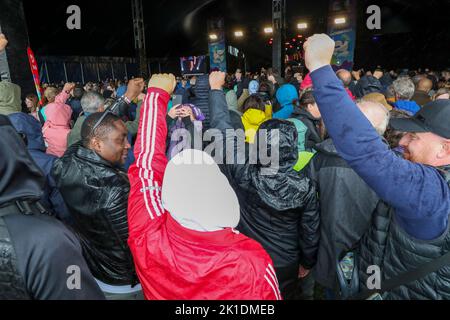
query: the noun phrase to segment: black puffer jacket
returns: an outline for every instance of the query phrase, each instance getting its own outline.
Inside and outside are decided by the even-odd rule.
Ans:
[[[317,153],[305,169],[305,173],[314,183],[319,194],[320,204],[320,240],[317,263],[314,269],[314,279],[327,288],[334,289],[336,282],[336,264],[342,252],[352,249],[370,227],[371,217],[380,199],[376,194],[339,155],[331,139],[329,139],[316,146]]]
[[[130,187],[126,173],[114,167],[95,153],[77,143],[68,149],[63,157],[55,162],[53,173],[59,189],[75,221],[74,228],[82,244],[85,257],[94,276],[101,281],[111,285],[128,285],[136,282],[133,260],[127,244],[128,234],[127,209],[129,191]]]
[[[251,164],[248,155],[244,164],[227,164],[221,167],[238,196],[241,208],[241,218],[238,230],[257,241],[267,250],[273,261],[276,269],[301,265],[310,268],[315,264],[319,238],[319,218],[317,208],[316,192],[310,180],[301,176],[293,170],[298,158],[297,143],[297,132],[295,127],[290,121],[270,120],[261,125],[260,130],[267,129],[268,150],[270,150],[273,139],[272,134],[277,128],[280,132],[279,153],[279,168],[275,174],[265,175],[263,170],[268,168],[258,157],[257,164]],[[210,113],[212,127],[224,131],[232,127],[225,97],[222,91],[213,90],[210,94]],[[233,136],[228,133],[226,140],[235,140]],[[237,150],[226,150],[233,153]]]
[[[378,265],[382,271],[381,280],[392,279],[414,270],[418,269],[428,264],[446,254],[450,251],[450,223],[445,233],[435,240],[425,241],[414,239],[398,226],[395,220],[395,209],[382,202],[380,202],[373,217],[372,226],[362,239],[359,249],[359,268],[360,290],[367,290],[366,284],[370,275],[365,272],[369,266]],[[450,300],[450,265],[413,282],[405,284],[383,294],[383,299],[388,300]],[[450,166],[439,169],[450,188]]]

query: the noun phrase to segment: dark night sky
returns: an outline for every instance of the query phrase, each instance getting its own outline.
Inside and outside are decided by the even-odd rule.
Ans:
[[[416,2],[402,0],[370,1],[360,0],[359,5],[359,24],[356,55],[356,64],[363,66],[370,66],[376,64],[402,66],[428,66],[445,67],[450,66],[450,0],[431,0]],[[236,28],[242,28],[248,36],[240,43],[228,36],[229,43],[243,49],[253,64],[261,64],[270,61],[271,50],[267,43],[267,38],[261,33],[263,26],[271,23],[271,0],[174,0],[148,1],[144,1],[144,17],[146,26],[147,48],[149,57],[168,57],[173,58],[184,55],[207,53],[207,42],[206,21],[208,17],[224,16],[229,33]],[[47,1],[24,0],[31,44],[38,55],[81,55],[130,56],[134,55],[131,8],[130,1],[62,0],[57,2]],[[326,22],[329,0],[287,0],[287,16],[289,25],[294,26],[301,17],[307,18],[311,25],[309,32],[326,32]],[[365,30],[365,8],[371,4],[381,4],[383,17],[382,35],[377,42],[372,40],[373,33]],[[69,31],[66,27],[67,14],[65,9],[72,4],[80,5],[82,12],[82,31]]]

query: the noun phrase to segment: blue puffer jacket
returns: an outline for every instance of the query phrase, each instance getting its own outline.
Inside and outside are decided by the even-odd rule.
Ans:
[[[276,93],[276,97],[281,107],[281,109],[274,113],[273,116],[274,119],[283,119],[285,120],[291,117],[294,110],[294,102],[299,99],[299,94],[297,90],[292,84],[287,84],[280,87]]]
[[[46,179],[46,184],[42,200],[43,204],[55,214],[57,218],[70,224],[71,220],[69,212],[59,191],[57,188],[54,180],[50,173],[54,162],[57,158],[56,157],[45,153],[46,149],[41,129],[40,123],[33,117],[24,113],[15,113],[8,116],[10,121],[18,132],[26,135],[27,139],[27,147],[30,154],[33,159],[45,175]]]

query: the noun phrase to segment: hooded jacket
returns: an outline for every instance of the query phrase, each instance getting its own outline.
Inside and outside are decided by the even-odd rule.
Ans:
[[[18,85],[8,82],[4,81],[0,81],[0,114],[4,115],[8,115],[13,113],[22,112],[21,103],[21,89]]]
[[[319,238],[319,218],[317,210],[316,192],[310,180],[299,175],[293,168],[297,161],[298,156],[296,127],[290,122],[273,119],[265,122],[260,126],[259,130],[266,130],[268,144],[267,149],[271,150],[273,139],[272,134],[276,128],[279,133],[279,144],[272,145],[279,150],[279,165],[272,163],[276,172],[271,171],[269,165],[264,165],[262,160],[259,156],[256,164],[251,164],[250,159],[246,154],[243,165],[234,157],[234,162],[222,165],[222,170],[229,180],[238,196],[241,207],[241,219],[238,230],[259,242],[267,251],[272,258],[279,276],[288,279],[297,278],[297,273],[288,276],[280,274],[279,269],[290,267],[297,271],[300,264],[307,268],[311,268],[315,265],[317,249]],[[211,107],[210,113],[213,127],[225,133],[231,126],[229,118],[226,113],[226,104],[224,95],[221,91],[213,90],[210,95]],[[227,140],[227,145],[233,145],[236,137],[225,134]],[[239,150],[226,150],[236,156]],[[284,289],[284,282],[279,284]]]
[[[238,109],[238,101],[236,93],[234,90],[231,90],[227,92],[226,97],[227,103],[229,110],[230,116],[233,126],[235,130],[240,129],[245,130],[242,121],[242,114]]]
[[[56,219],[47,215],[34,204],[41,198],[45,182],[45,178],[30,156],[22,140],[6,117],[0,115],[0,148],[1,152],[0,157],[0,220],[0,252],[2,253],[0,261],[0,299],[69,300],[82,299],[104,299],[103,295],[88,269],[82,255],[81,247],[75,236]],[[68,266],[77,266],[82,284],[80,290],[71,290],[69,286],[61,285],[67,283],[67,276]],[[22,210],[16,203],[22,203]],[[28,211],[25,207],[24,203],[28,204]]]
[[[256,133],[260,125],[271,118],[266,112],[256,109],[249,109],[243,114],[241,119],[245,130],[246,142],[253,144],[254,142]]]
[[[61,193],[74,220],[74,229],[82,244],[85,258],[93,274],[98,280],[111,285],[132,285],[137,283],[130,251],[126,244],[128,236],[127,209],[127,204],[129,189],[129,182],[125,173],[113,166],[91,150],[83,147],[79,142],[70,147],[61,159],[56,161],[52,172]]]
[[[297,109],[293,112],[292,119],[299,120],[303,124],[303,128],[299,128],[296,124],[298,135],[298,140],[299,152],[307,151],[308,152],[313,152],[316,144],[323,142],[321,136],[319,132],[319,127],[321,119],[314,118],[309,112],[299,108],[295,108]]]
[[[47,206],[59,219],[70,223],[71,218],[60,193],[52,176],[51,171],[54,163],[57,158],[46,153],[46,149],[41,129],[40,123],[33,117],[24,113],[19,112],[9,115],[9,118],[12,124],[18,132],[24,134],[26,137],[28,151],[30,155],[42,171],[46,179],[46,182],[42,199],[43,204]]]
[[[273,119],[282,119],[286,120],[286,119],[290,118],[294,110],[294,104],[299,98],[299,94],[297,90],[292,84],[287,84],[280,87],[276,93],[276,97],[281,107],[278,111],[273,114]]]
[[[259,90],[259,82],[255,80],[251,80],[253,81],[250,81],[249,86],[249,93],[250,95],[257,94]]]
[[[329,289],[335,289],[336,277],[336,264],[340,257],[341,253],[352,249],[370,227],[371,217],[380,199],[356,173],[348,165],[339,155],[331,139],[316,145],[317,153],[305,169],[305,173],[314,183],[318,191],[320,203],[320,240],[317,261],[314,271],[314,277],[317,282]]]
[[[192,166],[181,165],[183,157],[198,154],[201,162],[203,153],[189,151],[178,154],[168,166],[165,154],[165,143],[167,134],[166,115],[166,107],[170,97],[166,91],[150,87],[142,108],[142,113],[135,151],[136,161],[129,170],[129,177],[131,186],[128,215],[130,235],[128,241],[146,299],[193,300],[215,299],[220,300],[251,300],[280,299],[277,281],[270,258],[259,244],[232,229],[239,221],[239,208],[236,196],[215,164],[208,164],[210,157],[205,155],[205,163]]]
[[[63,156],[67,148],[67,139],[69,134],[71,130],[70,125],[72,114],[72,110],[70,106],[60,103],[56,102],[47,105],[45,111],[46,117],[46,121],[44,125],[42,130],[45,141],[47,144],[47,153],[55,156],[59,157]]]

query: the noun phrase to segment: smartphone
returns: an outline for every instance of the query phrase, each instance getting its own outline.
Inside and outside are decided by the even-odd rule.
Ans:
[[[173,105],[174,106],[180,105],[182,104],[182,100],[183,96],[181,95],[173,95],[172,99]]]

